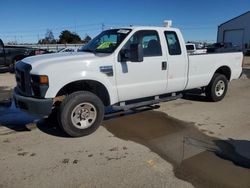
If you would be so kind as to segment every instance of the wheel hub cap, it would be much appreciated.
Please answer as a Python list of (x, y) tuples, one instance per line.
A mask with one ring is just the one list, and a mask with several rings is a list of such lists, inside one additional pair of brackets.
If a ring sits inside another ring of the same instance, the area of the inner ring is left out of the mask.
[(216, 96), (220, 97), (221, 96), (222, 96), (225, 90), (225, 85), (224, 81), (220, 80), (216, 85), (215, 88), (215, 92)]
[(74, 126), (79, 129), (85, 129), (89, 127), (95, 122), (97, 115), (97, 111), (95, 107), (95, 106), (90, 103), (82, 103), (78, 105), (77, 105), (73, 110), (71, 114), (71, 120)]

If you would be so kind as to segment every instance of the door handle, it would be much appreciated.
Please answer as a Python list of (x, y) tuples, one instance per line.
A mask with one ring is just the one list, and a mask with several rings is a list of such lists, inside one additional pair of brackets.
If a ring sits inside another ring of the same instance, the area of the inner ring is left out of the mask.
[(167, 70), (167, 62), (165, 61), (163, 62), (162, 63), (162, 70)]

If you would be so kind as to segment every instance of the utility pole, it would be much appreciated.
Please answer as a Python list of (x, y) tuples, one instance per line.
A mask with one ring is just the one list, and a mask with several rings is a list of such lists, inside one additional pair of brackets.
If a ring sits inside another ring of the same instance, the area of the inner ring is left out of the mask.
[(77, 31), (76, 26), (76, 19), (74, 23), (75, 23), (75, 32), (76, 34), (76, 29)]
[(102, 31), (104, 31), (105, 27), (104, 23), (102, 23), (101, 26)]

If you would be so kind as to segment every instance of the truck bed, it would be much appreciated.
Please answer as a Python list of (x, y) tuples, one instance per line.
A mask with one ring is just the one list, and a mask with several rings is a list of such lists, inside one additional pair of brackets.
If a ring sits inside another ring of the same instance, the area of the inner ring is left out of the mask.
[(243, 53), (241, 52), (227, 52), (225, 53), (214, 53), (200, 54), (196, 54), (188, 55), (189, 63), (188, 78), (188, 82), (186, 88), (187, 89), (191, 89), (200, 87), (207, 86), (212, 78), (217, 69), (223, 66), (229, 67), (231, 71), (231, 75), (230, 80), (239, 78), (240, 75), (242, 71)]

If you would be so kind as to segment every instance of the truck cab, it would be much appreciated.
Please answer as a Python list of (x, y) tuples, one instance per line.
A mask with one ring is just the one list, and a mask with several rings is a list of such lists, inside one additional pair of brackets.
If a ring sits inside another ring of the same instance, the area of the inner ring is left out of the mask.
[(112, 29), (104, 31), (84, 46), (76, 53), (63, 53), (43, 55), (35, 57), (29, 57), (17, 63), (16, 68), (17, 87), (15, 89), (14, 96), (17, 106), (30, 113), (42, 116), (48, 116), (53, 110), (57, 110), (59, 122), (66, 133), (72, 136), (81, 136), (89, 134), (95, 131), (101, 123), (105, 113), (105, 107), (110, 107), (117, 110), (126, 110), (180, 98), (183, 91), (196, 88), (202, 87), (211, 101), (218, 101), (223, 99), (226, 93), (228, 82), (239, 77), (242, 70), (241, 66), (243, 57), (241, 53), (214, 54), (188, 55), (183, 37), (179, 29), (168, 27), (126, 27), (124, 28)]

